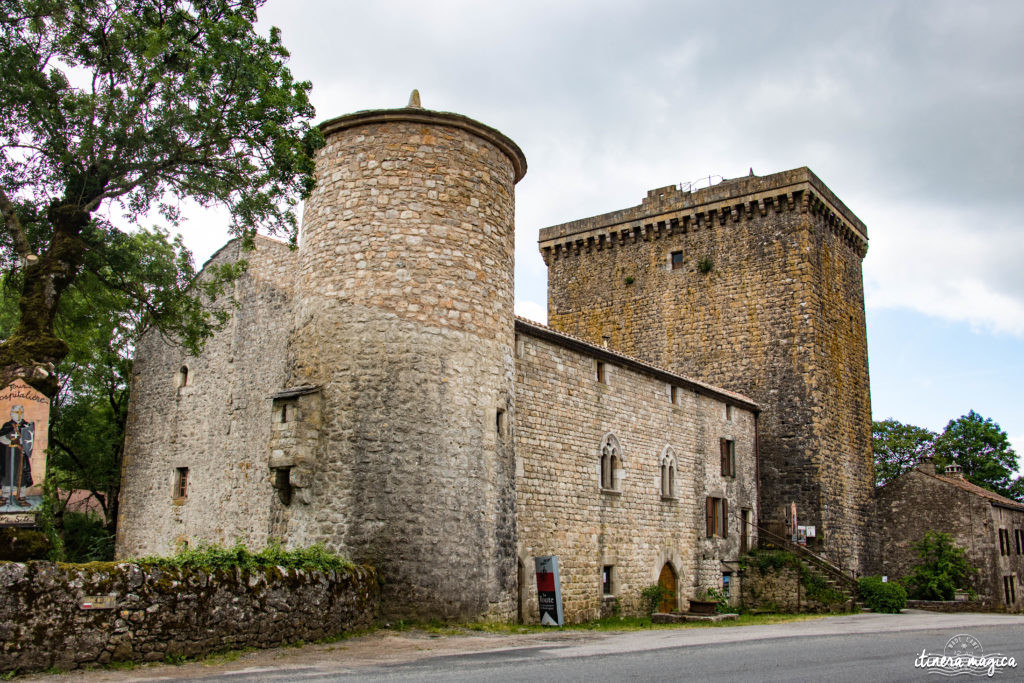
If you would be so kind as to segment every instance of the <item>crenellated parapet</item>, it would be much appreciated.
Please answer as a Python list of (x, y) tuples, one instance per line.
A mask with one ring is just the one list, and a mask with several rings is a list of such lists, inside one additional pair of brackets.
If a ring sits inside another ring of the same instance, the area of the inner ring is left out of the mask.
[(765, 176), (751, 176), (728, 180), (711, 187), (690, 191), (671, 186), (650, 190), (640, 205), (543, 229), (540, 233), (539, 246), (546, 264), (550, 266), (553, 261), (595, 251), (612, 249), (641, 241), (649, 241), (766, 216), (770, 213), (797, 212), (808, 215), (843, 239), (862, 258), (866, 255), (868, 243), (866, 226), (806, 167)]

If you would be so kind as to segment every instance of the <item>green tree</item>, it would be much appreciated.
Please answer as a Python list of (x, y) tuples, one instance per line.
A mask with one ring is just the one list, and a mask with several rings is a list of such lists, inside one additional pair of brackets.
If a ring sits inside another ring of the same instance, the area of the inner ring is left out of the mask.
[[(144, 230), (119, 236), (119, 253), (127, 258), (94, 270), (86, 268), (62, 297), (55, 318), (55, 330), (67, 341), (69, 352), (57, 368), (61, 383), (51, 403), (48, 475), (62, 491), (87, 490), (102, 511), (104, 525), (112, 533), (116, 519), (121, 460), (134, 345), (146, 327), (147, 316), (137, 308), (137, 299), (124, 291), (160, 287), (161, 295), (177, 306), (194, 301), (185, 294), (195, 275), (189, 255), (179, 240), (170, 241), (166, 233)], [(0, 308), (0, 335), (8, 335), (17, 323), (16, 297), (4, 296)], [(4, 290), (18, 290), (17, 272), (4, 276)], [(109, 287), (106, 282), (116, 277), (121, 286)]]
[(951, 535), (947, 533), (928, 531), (923, 538), (913, 545), (920, 561), (913, 566), (909, 575), (903, 579), (911, 598), (925, 600), (953, 600), (956, 589), (968, 589), (971, 578), (979, 571), (968, 562), (965, 550), (954, 543)]
[(1018, 458), (1011, 446), (1007, 435), (993, 419), (983, 417), (972, 410), (968, 414), (949, 422), (944, 431), (935, 441), (935, 459), (937, 467), (944, 467), (954, 463), (961, 467), (964, 477), (970, 482), (1005, 496), (1017, 499), (1021, 491), (1022, 484), (1014, 475), (1018, 467)]
[(180, 288), (188, 268), (143, 283), (123, 277), (119, 267), (140, 253), (108, 216), (121, 214), (129, 225), (154, 210), (173, 225), (179, 220), (179, 197), (190, 197), (203, 206), (223, 204), (231, 213), (230, 231), (248, 239), (260, 228), (296, 238), (295, 205), (313, 186), (312, 153), (323, 139), (309, 121), (314, 113), (308, 99), (309, 83), (294, 81), (285, 64), (287, 53), (275, 28), (264, 38), (253, 29), (260, 0), (0, 0), (0, 217), (0, 264), (17, 286), (18, 312), (15, 328), (0, 345), (0, 387), (18, 376), (52, 397), (61, 386), (55, 371), (71, 349), (54, 325), (64, 296), (86, 271), (101, 287), (131, 298), (135, 316), (168, 331), (193, 349), (225, 318), (205, 312), (199, 300), (214, 294), (229, 274), (214, 271), (199, 287)]
[(904, 424), (890, 418), (883, 421), (873, 421), (872, 441), (875, 466), (875, 484), (879, 487), (917, 465), (922, 457), (931, 457), (933, 453), (936, 434), (926, 429), (908, 424)]

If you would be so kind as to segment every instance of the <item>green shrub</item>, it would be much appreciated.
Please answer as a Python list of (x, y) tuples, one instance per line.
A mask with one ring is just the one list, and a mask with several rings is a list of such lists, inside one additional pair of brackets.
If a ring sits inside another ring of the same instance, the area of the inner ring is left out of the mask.
[(105, 527), (103, 521), (98, 515), (89, 513), (65, 512), (63, 516), (63, 540), (65, 557), (67, 562), (78, 563), (86, 563), (96, 561), (111, 561), (114, 556), (114, 533)]
[(657, 612), (659, 604), (665, 600), (674, 596), (675, 592), (656, 583), (648, 586), (641, 590), (641, 598), (642, 602), (647, 608), (647, 613), (650, 614)]
[(977, 569), (969, 564), (965, 550), (955, 545), (950, 534), (930, 531), (914, 546), (920, 561), (911, 568), (909, 575), (905, 577), (904, 582), (912, 598), (922, 600), (953, 600), (955, 591), (959, 588), (967, 588), (971, 578), (977, 573)]
[(0, 561), (26, 562), (24, 561), (47, 559), (51, 546), (46, 534), (36, 530), (13, 527), (0, 528)]
[(804, 567), (801, 571), (801, 583), (805, 589), (807, 598), (824, 604), (831, 608), (847, 602), (847, 596), (839, 590), (831, 586), (823, 575)]
[(309, 547), (292, 550), (284, 550), (278, 542), (274, 542), (258, 553), (252, 553), (240, 541), (229, 547), (201, 542), (194, 548), (182, 547), (175, 555), (168, 557), (151, 557), (141, 558), (138, 562), (145, 565), (172, 568), (195, 568), (207, 570), (240, 568), (248, 571), (278, 567), (298, 569), (333, 570), (347, 569), (354, 566), (350, 561), (329, 551), (320, 542)]
[(702, 599), (715, 602), (716, 604), (716, 612), (720, 614), (726, 614), (732, 612), (731, 606), (729, 600), (721, 590), (714, 588), (707, 588), (704, 592), (704, 596)]
[(884, 582), (880, 576), (862, 577), (858, 582), (858, 592), (862, 600), (872, 611), (882, 613), (898, 613), (906, 606), (907, 594), (902, 585), (897, 582)]
[(751, 551), (741, 559), (740, 566), (742, 570), (753, 566), (763, 573), (773, 569), (788, 567), (799, 570), (801, 562), (793, 552), (782, 550), (762, 549), (758, 548)]

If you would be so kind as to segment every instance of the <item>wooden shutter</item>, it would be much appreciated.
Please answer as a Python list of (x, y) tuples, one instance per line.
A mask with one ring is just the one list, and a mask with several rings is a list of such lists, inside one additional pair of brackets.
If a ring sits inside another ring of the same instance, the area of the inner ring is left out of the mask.
[(724, 477), (729, 474), (728, 465), (728, 443), (726, 439), (722, 438), (720, 440), (721, 473)]
[(723, 498), (721, 500), (722, 523), (721, 528), (721, 535), (723, 538), (727, 537), (728, 531), (728, 520), (727, 499)]
[(714, 534), (715, 526), (715, 518), (714, 499), (709, 496), (706, 500), (706, 514), (707, 536), (711, 538)]

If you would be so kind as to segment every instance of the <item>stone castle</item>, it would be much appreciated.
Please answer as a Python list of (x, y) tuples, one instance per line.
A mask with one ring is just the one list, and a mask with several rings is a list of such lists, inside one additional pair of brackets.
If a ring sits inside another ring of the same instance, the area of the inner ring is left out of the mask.
[(215, 264), (246, 258), (249, 270), (235, 284), (232, 320), (195, 358), (151, 332), (138, 345), (126, 442), (117, 544), (118, 557), (171, 552), (176, 544), (200, 542), (303, 545), (319, 542), (382, 570), (385, 613), (393, 616), (537, 620), (533, 557), (558, 556), (566, 619), (583, 620), (615, 610), (640, 611), (640, 590), (656, 582), (674, 591), (663, 608), (683, 608), (699, 589), (735, 587), (738, 556), (756, 541), (759, 523), (796, 504), (801, 524), (818, 524), (816, 542), (855, 569), (860, 559), (872, 486), (867, 366), (860, 261), (866, 249), (865, 228), (808, 169), (729, 181), (696, 192), (655, 189), (639, 207), (546, 229), (539, 242), (549, 269), (549, 327), (513, 316), (514, 186), (527, 170), (523, 152), (501, 132), (463, 116), (411, 107), (348, 114), (320, 125), (327, 142), (317, 156), (318, 184), (306, 205), (298, 250), (262, 237), (249, 253), (232, 241), (210, 260)]

